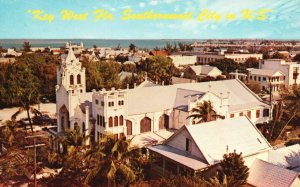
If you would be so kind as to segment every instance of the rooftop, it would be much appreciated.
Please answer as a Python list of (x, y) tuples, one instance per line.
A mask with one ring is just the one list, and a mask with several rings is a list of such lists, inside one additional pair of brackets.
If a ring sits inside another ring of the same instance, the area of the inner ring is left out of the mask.
[(167, 145), (158, 145), (156, 146), (148, 147), (148, 149), (160, 154), (183, 165), (188, 167), (194, 170), (199, 170), (207, 167), (208, 165), (195, 156), (189, 153), (172, 147)]
[(208, 163), (213, 164), (218, 162), (222, 160), (223, 156), (226, 152), (233, 152), (242, 153), (243, 157), (271, 149), (271, 146), (259, 131), (251, 122), (247, 117), (243, 116), (242, 117), (232, 118), (223, 120), (219, 120), (206, 123), (202, 123), (197, 125), (187, 125), (186, 128), (199, 148), (206, 159)]
[(298, 173), (293, 171), (288, 170), (272, 164), (258, 159), (257, 158), (251, 166), (249, 172), (250, 173), (247, 182), (248, 183), (255, 186), (260, 187), (290, 187), (294, 182), (297, 179)]

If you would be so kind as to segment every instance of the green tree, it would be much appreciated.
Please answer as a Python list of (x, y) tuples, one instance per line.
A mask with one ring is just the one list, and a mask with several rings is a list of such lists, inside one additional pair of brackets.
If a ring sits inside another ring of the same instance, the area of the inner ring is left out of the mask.
[(31, 70), (27, 65), (23, 64), (16, 64), (11, 70), (10, 77), (9, 75), (8, 82), (8, 93), (11, 95), (10, 102), (20, 106), (19, 110), (12, 116), (12, 119), (15, 120), (17, 115), (18, 115), (25, 110), (27, 113), (27, 115), (32, 133), (33, 131), (33, 125), (31, 120), (30, 113), (31, 112), (35, 114), (40, 114), (39, 111), (33, 108), (33, 105), (39, 102), (38, 81), (38, 79), (33, 75)]
[(232, 153), (226, 154), (223, 156), (223, 160), (221, 161), (220, 165), (222, 169), (221, 170), (220, 176), (218, 176), (219, 181), (224, 181), (226, 175), (227, 184), (228, 186), (233, 187), (237, 187), (246, 184), (247, 179), (249, 175), (249, 169), (245, 164), (241, 154), (242, 153), (238, 154), (234, 152)]
[(114, 186), (120, 184), (124, 185), (128, 185), (136, 180), (137, 176), (136, 172), (139, 165), (140, 152), (129, 148), (130, 141), (123, 139), (115, 140), (110, 136), (104, 136), (99, 143), (94, 146), (86, 155), (87, 160), (89, 160), (91, 164), (91, 168), (86, 178), (85, 182), (91, 184), (91, 183), (95, 185), (96, 182), (105, 183), (110, 186)]
[(117, 62), (113, 61), (106, 61), (104, 62), (100, 62), (98, 66), (97, 65), (97, 69), (101, 76), (104, 83), (104, 88), (109, 89), (113, 87), (118, 88), (121, 86), (120, 78), (119, 77), (119, 73), (121, 69), (121, 64)]
[(236, 62), (234, 60), (225, 58), (225, 59), (218, 60), (214, 62), (210, 62), (209, 65), (214, 66), (221, 70), (223, 73), (228, 74), (228, 73), (236, 71), (237, 69), (241, 72), (245, 72), (246, 70), (244, 66), (242, 66)]
[(104, 83), (103, 78), (99, 72), (98, 70), (98, 66), (97, 62), (94, 61), (83, 55), (82, 66), (86, 68), (86, 90), (89, 91), (93, 90), (94, 89), (98, 90), (104, 86)]
[(129, 52), (134, 52), (135, 53), (137, 49), (137, 48), (132, 42), (129, 46)]
[(178, 69), (176, 68), (172, 62), (172, 59), (159, 55), (156, 56), (153, 56), (146, 59), (147, 60), (142, 63), (142, 70), (147, 72), (149, 77), (153, 80), (159, 82), (160, 84), (163, 80), (165, 84), (171, 84), (171, 82), (172, 76), (173, 76), (178, 73)]
[(196, 107), (191, 110), (191, 115), (190, 115), (186, 118), (192, 118), (197, 120), (196, 124), (197, 123), (201, 123), (205, 122), (214, 121), (219, 118), (224, 118), (224, 116), (218, 115), (216, 111), (214, 109), (210, 101), (204, 101), (200, 103), (197, 103)]
[(300, 54), (297, 54), (293, 59), (293, 61), (295, 61), (300, 62)]
[(245, 82), (245, 84), (250, 90), (256, 94), (262, 93), (261, 92), (261, 90), (262, 88), (260, 83), (256, 81), (250, 80), (249, 80)]
[(246, 67), (247, 68), (259, 68), (259, 60), (258, 60), (255, 58), (251, 57), (247, 59), (244, 64)]
[(284, 125), (282, 129), (275, 140), (279, 138), (281, 136), (285, 129), (296, 116), (299, 115), (300, 111), (300, 86), (296, 87), (294, 87), (292, 92), (288, 92), (287, 94), (283, 95), (283, 101), (286, 107), (285, 109), (287, 118), (287, 122)]
[(29, 42), (24, 41), (23, 46), (23, 51), (26, 52), (30, 52), (31, 50), (31, 46)]

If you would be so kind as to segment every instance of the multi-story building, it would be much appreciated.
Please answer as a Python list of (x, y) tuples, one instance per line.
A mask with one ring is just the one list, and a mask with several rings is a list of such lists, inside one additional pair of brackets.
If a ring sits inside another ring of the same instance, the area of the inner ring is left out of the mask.
[(192, 114), (191, 109), (196, 107), (196, 105), (204, 101), (210, 101), (217, 113), (225, 118), (233, 118), (245, 115), (254, 123), (261, 123), (270, 120), (270, 106), (266, 104), (257, 96), (246, 87), (242, 82), (237, 79), (220, 81), (196, 83), (190, 83), (171, 85), (166, 86), (162, 85), (154, 85), (150, 87), (145, 87), (139, 86), (132, 89), (117, 90), (113, 88), (110, 90), (103, 89), (99, 91), (85, 92), (85, 68), (81, 67), (81, 64), (74, 54), (72, 49), (70, 49), (68, 55), (57, 69), (57, 77), (56, 96), (57, 100), (56, 107), (57, 115), (58, 133), (63, 131), (68, 128), (72, 129), (76, 126), (79, 126), (85, 135), (91, 134), (94, 140), (100, 139), (103, 134), (112, 133), (116, 139), (125, 136), (131, 136), (156, 132), (166, 128), (178, 129), (187, 124), (194, 124), (195, 120), (187, 117)]
[(276, 70), (280, 71), (285, 75), (285, 79), (284, 82), (286, 87), (290, 87), (295, 84), (299, 85), (300, 83), (300, 74), (299, 76), (300, 70), (300, 64), (296, 62), (286, 62), (285, 60), (279, 59), (267, 59), (269, 60), (265, 60), (260, 63), (260, 67), (261, 69), (272, 70)]
[(197, 63), (200, 64), (207, 64), (211, 62), (216, 62), (214, 61), (221, 60), (227, 58), (227, 59), (231, 59), (238, 63), (245, 63), (248, 58), (254, 58), (258, 60), (262, 60), (263, 59), (263, 55), (261, 54), (236, 53), (231, 54), (221, 53), (205, 53), (197, 55)]
[(262, 69), (248, 68), (249, 76), (248, 74), (249, 78), (247, 79), (259, 82), (261, 85), (263, 90), (267, 90), (272, 92), (273, 93), (279, 92), (283, 87), (284, 89), (285, 81), (285, 75), (281, 71), (275, 70)]

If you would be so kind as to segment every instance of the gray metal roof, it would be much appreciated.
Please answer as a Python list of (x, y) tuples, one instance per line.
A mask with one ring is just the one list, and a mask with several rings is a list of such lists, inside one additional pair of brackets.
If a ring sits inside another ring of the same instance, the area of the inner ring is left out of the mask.
[(249, 176), (247, 180), (247, 183), (259, 187), (288, 187), (292, 186), (292, 185), (297, 178), (299, 173), (286, 169), (258, 159), (257, 158), (251, 166), (249, 172)]
[(194, 170), (199, 170), (207, 167), (208, 165), (195, 156), (189, 153), (172, 147), (167, 145), (158, 145), (156, 146), (148, 147), (149, 150), (153, 151), (162, 155), (176, 162), (181, 164)]

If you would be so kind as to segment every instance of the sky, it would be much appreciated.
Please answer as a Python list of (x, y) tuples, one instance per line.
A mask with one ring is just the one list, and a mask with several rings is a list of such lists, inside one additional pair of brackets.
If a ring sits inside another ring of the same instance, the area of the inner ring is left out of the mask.
[[(0, 0), (0, 39), (73, 39), (150, 39), (207, 39), (226, 38), (230, 39), (239, 38), (262, 39), (300, 39), (300, 0)], [(157, 13), (178, 13), (193, 12), (193, 19), (187, 20), (134, 20), (124, 21), (120, 19), (124, 10), (130, 8), (135, 13), (140, 13), (151, 10)], [(71, 10), (77, 13), (89, 13), (87, 21), (61, 20), (61, 11), (64, 9)], [(241, 12), (246, 9), (254, 11), (254, 16), (257, 16), (257, 12), (262, 9), (273, 10), (267, 13), (267, 20), (243, 20)], [(218, 22), (212, 20), (198, 21), (197, 16), (203, 9), (207, 9), (212, 12), (215, 11), (222, 15), (222, 19)], [(42, 10), (46, 13), (55, 15), (53, 22), (33, 20), (32, 14), (28, 13), (28, 10)], [(104, 9), (114, 15), (115, 19), (110, 21), (94, 21), (93, 11), (99, 9)], [(224, 18), (227, 13), (235, 13), (237, 16), (235, 20), (229, 21)]]

